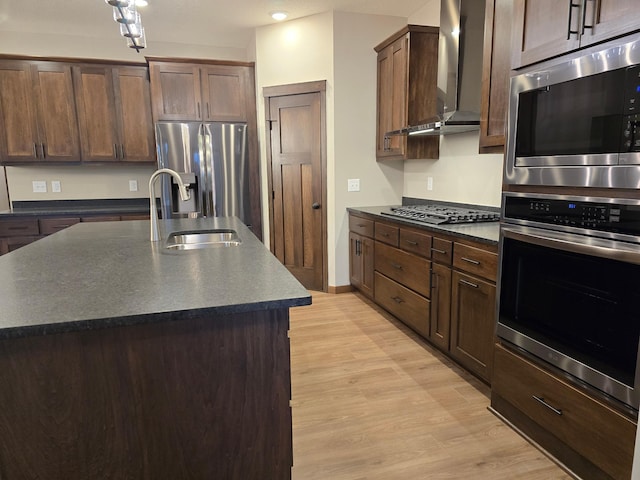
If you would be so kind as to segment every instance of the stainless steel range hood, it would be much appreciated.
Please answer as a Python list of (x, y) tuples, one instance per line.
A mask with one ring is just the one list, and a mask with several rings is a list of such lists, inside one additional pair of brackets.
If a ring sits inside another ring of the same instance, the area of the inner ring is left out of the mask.
[(389, 134), (416, 135), (444, 135), (479, 130), (480, 116), (482, 68), (484, 34), (485, 0), (441, 0), (439, 45), (438, 50), (437, 99), (438, 110), (437, 116), (427, 119), (423, 122)]

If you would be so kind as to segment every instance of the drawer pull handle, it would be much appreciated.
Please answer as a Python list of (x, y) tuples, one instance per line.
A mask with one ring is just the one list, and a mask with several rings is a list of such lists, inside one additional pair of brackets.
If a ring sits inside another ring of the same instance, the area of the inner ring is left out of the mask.
[(413, 241), (409, 240), (406, 240), (407, 243), (413, 246), (418, 246), (418, 242)]
[(363, 228), (367, 226), (364, 224), (357, 224), (356, 226), (360, 228)]
[(389, 233), (383, 233), (385, 232), (381, 233), (381, 235), (385, 237), (389, 237)]
[(461, 261), (462, 260), (475, 265), (480, 265), (480, 262), (476, 260), (467, 258), (465, 257), (461, 257)]
[(446, 251), (434, 248), (431, 248), (431, 251), (437, 253), (441, 254), (445, 254), (447, 253)]
[(24, 226), (12, 226), (8, 227), (8, 230), (25, 230), (29, 228), (30, 227), (26, 226), (22, 225)]
[(478, 285), (471, 282), (467, 281), (463, 279), (459, 279), (460, 283), (467, 285), (473, 288), (479, 288), (479, 286)]
[(404, 300), (402, 298), (395, 296), (397, 297), (392, 297), (392, 301), (393, 299), (396, 303), (401, 304), (399, 303), (404, 303)]
[(533, 398), (540, 403), (558, 415), (562, 415), (562, 410), (554, 407), (549, 404), (545, 401), (543, 397), (539, 397), (535, 395), (532, 395)]
[(401, 270), (403, 269), (402, 265), (395, 263), (391, 263), (391, 266), (396, 269)]

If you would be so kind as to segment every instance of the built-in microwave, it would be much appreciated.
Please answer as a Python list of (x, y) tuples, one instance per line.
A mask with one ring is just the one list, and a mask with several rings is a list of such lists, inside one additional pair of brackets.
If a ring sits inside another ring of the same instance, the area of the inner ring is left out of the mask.
[(504, 182), (508, 184), (617, 188), (640, 188), (640, 35), (636, 34), (606, 45), (599, 50), (592, 48), (587, 53), (579, 52), (550, 61), (512, 76), (510, 85), (509, 126)]

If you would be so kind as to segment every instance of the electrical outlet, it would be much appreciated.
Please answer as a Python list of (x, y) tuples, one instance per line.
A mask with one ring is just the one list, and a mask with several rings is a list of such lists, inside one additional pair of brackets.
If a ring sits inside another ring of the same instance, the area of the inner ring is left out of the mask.
[(348, 191), (351, 192), (355, 192), (360, 191), (360, 179), (348, 179)]
[(51, 181), (51, 186), (52, 192), (56, 193), (60, 193), (61, 191), (61, 182), (59, 181), (53, 180), (55, 181)]
[(36, 193), (46, 193), (47, 191), (47, 182), (45, 181), (32, 181), (33, 192)]
[(427, 179), (427, 189), (428, 191), (432, 191), (433, 189), (433, 177), (429, 176)]
[(129, 190), (130, 192), (134, 192), (138, 191), (138, 184), (137, 180), (132, 180), (134, 179), (130, 180), (129, 181)]

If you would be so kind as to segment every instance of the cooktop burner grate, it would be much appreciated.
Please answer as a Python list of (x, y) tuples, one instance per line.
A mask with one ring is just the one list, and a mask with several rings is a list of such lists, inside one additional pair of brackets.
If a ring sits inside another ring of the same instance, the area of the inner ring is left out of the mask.
[(425, 205), (413, 205), (397, 207), (391, 207), (389, 211), (383, 211), (382, 214), (432, 224), (449, 224), (464, 223), (487, 222), (499, 221), (500, 217), (498, 213), (486, 210), (470, 209), (460, 208), (434, 204), (429, 204)]

